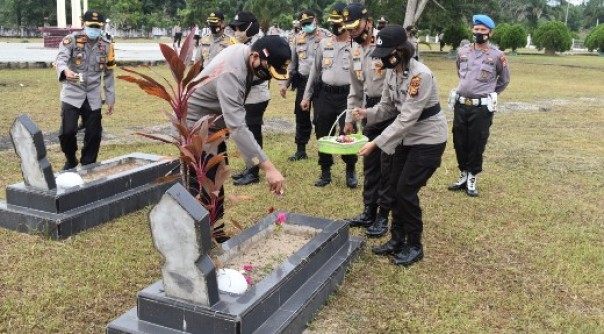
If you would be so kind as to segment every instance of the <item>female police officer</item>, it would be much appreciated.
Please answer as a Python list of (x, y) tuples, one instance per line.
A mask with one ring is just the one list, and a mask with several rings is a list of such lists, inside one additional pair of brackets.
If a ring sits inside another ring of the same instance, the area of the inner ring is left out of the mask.
[(396, 116), (395, 120), (377, 137), (363, 146), (358, 154), (366, 156), (378, 147), (387, 154), (393, 155), (391, 180), (396, 188), (396, 196), (392, 208), (393, 217), (390, 240), (384, 244), (373, 248), (374, 253), (380, 255), (394, 255), (393, 262), (398, 265), (408, 266), (424, 258), (421, 240), (423, 229), (422, 212), (419, 201), (418, 193), (440, 165), (447, 138), (447, 125), (445, 116), (440, 110), (439, 95), (435, 79), (429, 68), (412, 58), (415, 49), (407, 40), (405, 29), (399, 25), (388, 25), (377, 34), (376, 47), (371, 56), (380, 58), (387, 71), (380, 102), (372, 108), (354, 108), (352, 117), (357, 121), (366, 117), (368, 125)]

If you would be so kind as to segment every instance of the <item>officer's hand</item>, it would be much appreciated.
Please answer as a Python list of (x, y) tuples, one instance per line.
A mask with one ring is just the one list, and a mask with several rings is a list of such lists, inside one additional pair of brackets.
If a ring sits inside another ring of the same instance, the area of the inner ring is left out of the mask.
[(113, 114), (114, 110), (114, 105), (112, 104), (110, 105), (108, 105), (108, 109), (106, 113), (106, 115), (110, 116), (111, 115)]
[(275, 168), (270, 170), (266, 171), (266, 177), (267, 181), (269, 184), (269, 188), (270, 192), (278, 196), (282, 195), (284, 192), (284, 178), (280, 172), (280, 171)]
[(300, 101), (300, 106), (303, 111), (309, 111), (310, 107), (310, 101), (306, 99), (302, 99), (301, 103)]
[(64, 70), (65, 79), (71, 82), (78, 82), (79, 80), (79, 74), (74, 72), (67, 68), (67, 69)]
[(360, 156), (367, 156), (372, 153), (375, 149), (377, 145), (372, 141), (367, 143), (360, 149), (360, 150), (358, 154)]
[(346, 135), (350, 134), (354, 132), (354, 128), (352, 123), (350, 122), (346, 122), (343, 130)]
[(280, 89), (280, 94), (282, 98), (286, 98), (287, 88), (286, 86), (281, 86)]
[(362, 120), (362, 119), (366, 118), (367, 112), (365, 108), (360, 108), (356, 107), (358, 108), (354, 108), (352, 112), (353, 120), (358, 121)]

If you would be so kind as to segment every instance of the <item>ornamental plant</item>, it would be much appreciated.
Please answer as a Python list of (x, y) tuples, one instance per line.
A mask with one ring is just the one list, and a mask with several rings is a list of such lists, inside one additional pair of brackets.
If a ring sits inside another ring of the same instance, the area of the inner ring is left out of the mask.
[[(120, 67), (131, 75), (119, 75), (118, 78), (138, 85), (146, 93), (164, 100), (171, 106), (171, 111), (164, 111), (176, 132), (169, 135), (142, 133), (136, 134), (158, 141), (175, 145), (179, 151), (180, 155), (181, 174), (174, 177), (180, 178), (183, 184), (209, 212), (210, 225), (215, 243), (229, 239), (224, 232), (224, 224), (217, 225), (219, 211), (217, 203), (223, 200), (220, 190), (227, 178), (229, 173), (225, 161), (226, 157), (224, 153), (213, 156), (208, 152), (213, 152), (225, 139), (228, 131), (224, 129), (210, 134), (209, 129), (218, 118), (214, 116), (205, 116), (190, 127), (187, 123), (188, 101), (195, 89), (204, 84), (208, 77), (196, 78), (201, 69), (201, 62), (197, 61), (187, 70), (187, 64), (190, 60), (188, 56), (193, 44), (193, 34), (189, 34), (180, 50), (161, 43), (160, 48), (167, 65), (172, 75), (172, 82), (154, 71), (155, 75), (160, 76), (165, 85), (150, 76), (131, 68)], [(210, 180), (207, 175), (215, 166), (217, 169), (215, 181)], [(190, 174), (196, 178), (197, 189), (190, 189)], [(148, 65), (140, 67), (153, 71)], [(165, 181), (172, 181), (172, 177)]]
[(590, 51), (597, 50), (601, 53), (604, 53), (604, 24), (601, 24), (596, 27), (592, 29), (585, 39), (585, 45)]
[(519, 24), (515, 24), (510, 26), (505, 32), (502, 37), (501, 44), (506, 48), (511, 48), (513, 54), (516, 54), (516, 51), (518, 48), (526, 46), (527, 42), (527, 33), (523, 26)]
[(551, 55), (555, 54), (555, 52), (562, 52), (570, 50), (572, 42), (572, 38), (569, 30), (563, 22), (557, 21), (548, 21), (539, 25), (533, 36), (533, 41), (538, 50), (545, 49), (545, 53)]

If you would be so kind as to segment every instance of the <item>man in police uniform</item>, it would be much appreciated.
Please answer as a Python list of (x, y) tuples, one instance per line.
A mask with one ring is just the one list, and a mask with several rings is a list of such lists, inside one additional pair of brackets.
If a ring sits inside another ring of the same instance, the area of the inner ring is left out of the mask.
[[(314, 62), (311, 67), (301, 104), (302, 111), (309, 111), (311, 98), (314, 102), (315, 114), (315, 132), (317, 138), (330, 135), (330, 130), (338, 117), (346, 108), (346, 101), (349, 91), (350, 84), (349, 71), (351, 64), (349, 35), (343, 25), (342, 12), (346, 5), (341, 1), (332, 6), (328, 20), (333, 35), (322, 39), (316, 52)], [(315, 183), (316, 187), (324, 187), (331, 182), (331, 167), (333, 163), (333, 155), (319, 152), (318, 162), (321, 168), (321, 175)], [(349, 188), (355, 188), (358, 183), (355, 170), (356, 163), (359, 158), (355, 155), (341, 155), (346, 165), (346, 183)], [(344, 122), (344, 117), (340, 117), (339, 122), (343, 128)]]
[(292, 61), (289, 66), (290, 80), (281, 84), (280, 94), (285, 99), (287, 88), (291, 86), (296, 92), (296, 96), (294, 108), (294, 112), (296, 117), (296, 128), (295, 141), (297, 145), (297, 149), (295, 153), (289, 157), (289, 161), (295, 161), (308, 158), (306, 151), (306, 146), (310, 138), (312, 127), (310, 112), (310, 108), (306, 110), (302, 110), (300, 106), (309, 76), (311, 66), (314, 61), (316, 52), (320, 41), (325, 37), (331, 35), (328, 31), (321, 28), (317, 28), (317, 24), (313, 10), (303, 10), (299, 16), (299, 21), (302, 28), (302, 31), (294, 37), (292, 44)]
[(367, 156), (378, 147), (387, 154), (393, 154), (391, 181), (396, 190), (395, 202), (392, 206), (392, 223), (390, 240), (384, 244), (373, 248), (373, 253), (380, 255), (393, 255), (393, 264), (408, 266), (422, 259), (424, 254), (422, 244), (423, 222), (418, 193), (440, 165), (447, 139), (447, 120), (440, 108), (439, 95), (436, 80), (428, 67), (412, 58), (414, 46), (407, 40), (404, 27), (394, 24), (385, 27), (377, 34), (376, 47), (372, 53), (372, 57), (379, 57), (387, 71), (380, 102), (372, 108), (354, 108), (352, 117), (357, 120), (366, 117), (368, 125), (396, 116), (396, 118), (381, 134), (361, 148), (359, 155)]
[(382, 29), (389, 23), (388, 19), (386, 15), (381, 15), (378, 20), (377, 22), (376, 29), (376, 34), (375, 32), (376, 36), (378, 31)]
[(210, 13), (207, 19), (207, 23), (209, 26), (211, 34), (202, 37), (201, 42), (201, 46), (198, 50), (194, 60), (202, 60), (202, 69), (209, 64), (212, 59), (220, 52), (229, 46), (234, 44), (237, 42), (235, 38), (225, 33), (224, 13), (219, 10)]
[[(254, 138), (260, 147), (263, 148), (263, 138), (262, 134), (263, 116), (270, 100), (270, 96), (268, 84), (268, 80), (254, 77), (250, 90), (245, 101), (245, 107), (246, 113), (245, 118), (247, 126), (252, 133)], [(229, 25), (233, 30), (235, 37), (239, 43), (251, 45), (258, 39), (258, 35), (260, 28), (257, 18), (251, 12), (243, 11), (236, 14), (233, 20)], [(232, 176), (234, 180), (233, 184), (237, 186), (246, 185), (259, 182), (259, 166), (254, 166)]]
[[(350, 93), (348, 97), (345, 132), (350, 134), (353, 130), (352, 115), (352, 109), (359, 107), (371, 108), (380, 101), (386, 70), (382, 68), (381, 59), (372, 57), (371, 54), (376, 47), (373, 35), (373, 21), (364, 5), (357, 3), (351, 3), (344, 10), (344, 21), (345, 27), (353, 38), (357, 38), (366, 32), (370, 38), (365, 38), (352, 46), (352, 66), (350, 70)], [(350, 227), (368, 227), (366, 234), (370, 237), (381, 237), (388, 231), (388, 219), (392, 201), (393, 201), (389, 179), (390, 173), (391, 156), (384, 153), (378, 148), (363, 158), (363, 171), (364, 175), (363, 194), (364, 211), (359, 215), (349, 220)], [(374, 139), (395, 119), (391, 118), (368, 127), (364, 119), (363, 133), (370, 140)]]
[[(88, 10), (83, 17), (83, 23), (84, 29), (66, 36), (60, 44), (55, 63), (59, 80), (63, 85), (61, 93), (62, 111), (62, 121), (59, 136), (61, 148), (67, 158), (63, 170), (75, 168), (80, 162), (84, 165), (96, 163), (102, 136), (102, 101), (101, 88), (105, 93), (105, 101), (108, 107), (107, 115), (111, 115), (114, 111), (115, 97), (114, 71), (115, 63), (113, 44), (102, 36), (102, 30), (105, 20), (100, 12), (93, 10)], [(84, 143), (82, 149), (80, 161), (76, 157), (78, 120), (81, 116), (85, 130)]]
[(456, 62), (459, 80), (456, 92), (452, 92), (450, 99), (450, 104), (454, 104), (453, 139), (460, 175), (459, 179), (449, 186), (449, 190), (465, 190), (468, 196), (478, 196), (477, 181), (477, 175), (482, 171), (483, 155), (489, 135), (489, 129), (492, 123), (493, 115), (496, 108), (498, 94), (502, 93), (510, 81), (510, 76), (506, 58), (503, 52), (491, 45), (488, 41), (495, 27), (494, 21), (486, 15), (473, 15), (473, 31), (474, 43), (467, 44), (459, 50)]
[[(203, 85), (196, 89), (189, 100), (189, 106), (187, 119), (190, 126), (203, 117), (211, 114), (223, 116), (213, 126), (209, 131), (214, 131), (225, 128), (229, 129), (229, 139), (234, 141), (248, 168), (257, 166), (266, 172), (266, 177), (271, 192), (282, 195), (284, 180), (283, 176), (268, 158), (246, 125), (246, 110), (244, 105), (251, 88), (254, 77), (267, 80), (273, 78), (280, 80), (286, 80), (288, 76), (287, 67), (291, 57), (291, 53), (288, 43), (279, 36), (265, 36), (257, 41), (251, 46), (241, 43), (230, 46), (217, 55), (198, 76), (195, 80), (205, 77), (209, 78)], [(225, 142), (214, 152), (209, 153), (214, 155), (227, 151)], [(218, 202), (218, 218), (223, 214), (223, 199)], [(216, 168), (208, 171), (208, 177), (214, 181)], [(192, 188), (197, 189), (193, 183)]]

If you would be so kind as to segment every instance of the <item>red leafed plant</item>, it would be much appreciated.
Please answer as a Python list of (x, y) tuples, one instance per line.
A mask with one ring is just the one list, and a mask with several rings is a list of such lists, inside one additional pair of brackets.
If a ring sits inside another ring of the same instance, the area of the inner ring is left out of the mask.
[[(180, 151), (181, 171), (180, 176), (185, 187), (189, 188), (189, 172), (194, 170), (197, 181), (198, 189), (189, 189), (192, 193), (197, 194), (197, 198), (208, 211), (214, 240), (223, 240), (228, 239), (224, 231), (224, 224), (214, 226), (218, 219), (219, 209), (217, 204), (224, 199), (219, 192), (229, 173), (225, 163), (226, 158), (224, 153), (213, 156), (208, 152), (215, 152), (216, 148), (224, 141), (228, 131), (225, 129), (209, 134), (209, 128), (219, 118), (214, 116), (205, 116), (189, 127), (187, 123), (188, 101), (195, 89), (204, 84), (208, 77), (196, 78), (201, 69), (201, 62), (198, 61), (186, 71), (189, 54), (192, 49), (193, 34), (189, 34), (185, 41), (181, 50), (174, 49), (164, 44), (160, 44), (161, 51), (173, 77), (172, 83), (166, 78), (154, 72), (166, 82), (167, 87), (150, 76), (127, 67), (121, 67), (121, 69), (134, 75), (121, 75), (117, 78), (136, 84), (147, 94), (158, 97), (168, 102), (173, 112), (164, 111), (177, 133), (169, 135), (141, 133), (137, 133), (148, 138), (175, 145)], [(217, 170), (214, 182), (207, 177), (208, 171), (217, 166)], [(140, 67), (153, 71), (148, 65)]]

